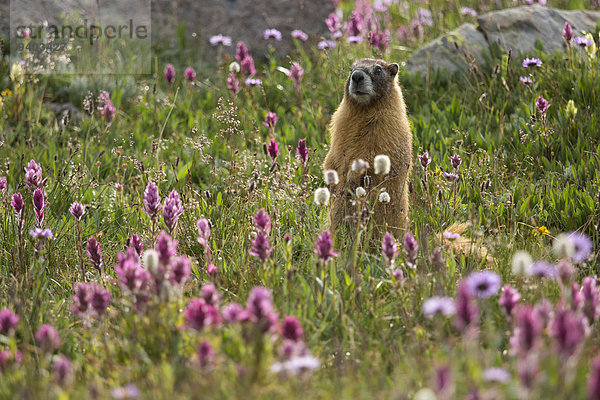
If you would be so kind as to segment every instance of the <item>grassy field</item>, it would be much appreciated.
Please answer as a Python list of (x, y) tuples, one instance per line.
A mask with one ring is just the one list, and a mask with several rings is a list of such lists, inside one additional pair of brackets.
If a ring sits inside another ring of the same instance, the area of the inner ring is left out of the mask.
[[(401, 66), (399, 75), (413, 128), (414, 148), (409, 235), (387, 243), (385, 252), (369, 250), (369, 204), (357, 201), (357, 211), (368, 216), (355, 226), (358, 237), (337, 231), (330, 250), (327, 235), (327, 207), (314, 204), (314, 191), (324, 186), (322, 163), (328, 148), (327, 123), (343, 96), (343, 86), (353, 59), (373, 56), (400, 63), (426, 41), (473, 18), (460, 12), (467, 5), (480, 13), (517, 4), (467, 4), (438, 0), (425, 7), (432, 15), (412, 7), (355, 8), (358, 13), (372, 12), (378, 22), (359, 31), (363, 43), (347, 43), (348, 28), (333, 48), (319, 49), (320, 38), (295, 39), (296, 49), (285, 57), (277, 56), (266, 39), (264, 50), (252, 50), (259, 86), (246, 84), (248, 59), (232, 66), (235, 44), (215, 58), (212, 48), (179, 37), (177, 49), (155, 48), (155, 76), (108, 76), (28, 75), (5, 53), (0, 64), (0, 178), (0, 242), (0, 398), (185, 398), (600, 399), (600, 355), (598, 335), (600, 292), (597, 286), (600, 213), (600, 55), (589, 50), (598, 44), (598, 27), (586, 52), (572, 41), (562, 52), (535, 51), (541, 67), (522, 67), (523, 57), (490, 54), (498, 69), (473, 72), (466, 79), (438, 74), (428, 78), (409, 75)], [(47, 109), (47, 103), (72, 103), (83, 111), (68, 118)], [(369, 32), (391, 31), (390, 44), (371, 43)], [(560, 1), (549, 5), (558, 8), (590, 7), (587, 2)], [(342, 23), (349, 20), (355, 4), (341, 2)], [(198, 53), (211, 55), (212, 64), (196, 59)], [(431, 160), (425, 168), (420, 162), (425, 151)]]

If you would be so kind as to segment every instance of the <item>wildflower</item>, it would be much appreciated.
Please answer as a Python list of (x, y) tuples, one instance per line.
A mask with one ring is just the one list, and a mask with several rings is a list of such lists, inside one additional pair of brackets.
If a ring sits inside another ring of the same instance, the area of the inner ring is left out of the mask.
[(221, 312), (224, 320), (228, 323), (234, 323), (243, 321), (249, 319), (249, 314), (240, 304), (236, 303), (230, 303), (222, 308)]
[(366, 161), (361, 159), (357, 159), (352, 162), (352, 163), (351, 167), (353, 172), (365, 173), (369, 167), (369, 163)]
[(115, 117), (116, 113), (116, 109), (112, 102), (110, 98), (110, 94), (105, 91), (101, 91), (98, 97), (98, 109), (101, 116), (106, 119), (109, 123), (113, 121)]
[(389, 156), (385, 155), (377, 155), (374, 160), (374, 168), (375, 174), (380, 174), (385, 175), (389, 174), (391, 166), (391, 162)]
[[(138, 253), (132, 248), (128, 248), (125, 253), (117, 253), (118, 262), (114, 267), (118, 280), (122, 287), (133, 294), (138, 294), (144, 290), (151, 278), (150, 272), (142, 267)], [(147, 252), (143, 253), (146, 255)]]
[(350, 36), (345, 40), (349, 43), (362, 43), (364, 39), (360, 36)]
[(483, 379), (488, 382), (493, 382), (506, 383), (510, 378), (510, 373), (506, 370), (502, 368), (496, 367), (491, 367), (493, 368), (488, 368), (483, 371)]
[(359, 186), (360, 187), (357, 187), (355, 191), (356, 197), (362, 197), (366, 196), (366, 191), (363, 187)]
[(539, 226), (541, 227), (535, 227), (532, 229), (534, 237), (535, 236), (545, 236), (549, 234), (550, 233), (548, 229), (544, 226)]
[(87, 254), (90, 259), (92, 265), (97, 269), (100, 274), (102, 270), (102, 251), (99, 243), (96, 238), (93, 236), (88, 239), (87, 246)]
[(173, 65), (171, 64), (167, 64), (164, 71), (164, 77), (165, 81), (169, 84), (173, 83), (175, 79), (175, 69)]
[(308, 35), (304, 32), (301, 30), (296, 30), (298, 29), (291, 31), (291, 36), (294, 38), (304, 41), (308, 40)]
[(263, 125), (272, 129), (273, 128), (274, 128), (277, 122), (277, 117), (276, 113), (269, 111), (266, 115), (265, 120), (263, 123)]
[(237, 46), (236, 47), (236, 52), (235, 59), (239, 62), (241, 63), (245, 58), (249, 56), (249, 52), (247, 48), (243, 42), (238, 42)]
[(14, 313), (11, 309), (5, 308), (0, 311), (0, 334), (7, 336), (12, 336), (16, 331), (17, 325), (19, 321), (19, 316)]
[(432, 252), (429, 258), (429, 260), (432, 264), (435, 270), (441, 270), (441, 268), (445, 266), (445, 261), (443, 257), (443, 252), (442, 248), (438, 247), (436, 247)]
[(40, 188), (35, 188), (33, 195), (33, 203), (35, 214), (36, 214), (38, 227), (41, 227), (42, 223), (44, 219), (45, 199), (44, 193)]
[(574, 248), (574, 252), (572, 258), (575, 263), (579, 263), (583, 262), (587, 260), (591, 252), (593, 246), (592, 242), (586, 234), (575, 232), (569, 232), (569, 238), (572, 243)]
[(455, 301), (456, 314), (455, 321), (455, 325), (458, 330), (464, 331), (469, 327), (476, 324), (478, 319), (478, 308), (473, 299), (471, 292), (465, 283), (459, 283)]
[(452, 384), (452, 374), (449, 366), (445, 365), (436, 368), (433, 381), (433, 385), (435, 389), (436, 393), (438, 393), (442, 397), (450, 392)]
[(370, 42), (371, 46), (379, 48), (381, 51), (385, 51), (389, 45), (391, 40), (391, 35), (389, 30), (385, 29), (384, 31), (372, 31), (370, 35)]
[(555, 339), (558, 351), (563, 357), (567, 358), (574, 354), (583, 340), (586, 333), (585, 323), (583, 317), (570, 309), (559, 306), (555, 313), (554, 319), (550, 322), (550, 336)]
[(334, 13), (330, 13), (325, 22), (330, 32), (333, 33), (338, 32), (341, 28), (341, 22), (338, 16)]
[(497, 294), (501, 284), (501, 279), (499, 275), (494, 272), (486, 270), (487, 271), (477, 271), (470, 274), (464, 281), (464, 282), (475, 297), (482, 298), (487, 298)]
[(572, 281), (574, 273), (574, 268), (571, 262), (567, 259), (563, 259), (559, 261), (556, 267), (558, 275), (561, 281), (565, 286)]
[(138, 388), (134, 384), (130, 384), (125, 386), (112, 388), (111, 391), (111, 395), (115, 400), (119, 400), (137, 398), (140, 393)]
[(209, 221), (205, 218), (202, 218), (197, 221), (196, 225), (198, 229), (199, 235), (197, 238), (198, 241), (202, 246), (207, 247), (208, 245), (208, 240), (210, 236), (211, 232), (211, 225)]
[(204, 301), (208, 304), (216, 307), (218, 304), (220, 298), (220, 294), (217, 291), (216, 287), (212, 283), (208, 283), (203, 286), (201, 290), (201, 296)]
[(533, 261), (530, 254), (527, 251), (521, 250), (514, 253), (512, 260), (512, 273), (516, 275), (521, 275), (528, 274)]
[(568, 43), (570, 42), (573, 37), (573, 32), (571, 27), (569, 23), (567, 22), (566, 21), (563, 29), (562, 36), (566, 41)]
[(85, 206), (79, 202), (77, 201), (76, 201), (71, 204), (69, 211), (79, 222), (85, 213)]
[(468, 16), (475, 18), (477, 16), (477, 12), (473, 9), (469, 7), (462, 7), (460, 10), (461, 15), (465, 16), (469, 15)]
[(522, 76), (519, 78), (521, 83), (529, 86), (533, 84), (533, 82), (531, 78), (529, 77), (524, 77)]
[(292, 81), (296, 89), (296, 90), (300, 91), (301, 87), (300, 88), (300, 84), (303, 78), (304, 72), (303, 68), (301, 66), (298, 62), (293, 62), (292, 61), (290, 70), (288, 75), (287, 75)]
[(295, 316), (288, 316), (283, 319), (281, 326), (281, 334), (284, 338), (292, 341), (296, 342), (300, 342), (303, 334), (303, 330), (299, 321)]
[(539, 260), (532, 264), (527, 272), (529, 275), (542, 278), (555, 278), (559, 275), (555, 266), (543, 260)]
[(254, 221), (256, 229), (260, 232), (263, 232), (268, 235), (270, 233), (271, 227), (271, 219), (268, 214), (263, 210), (265, 209), (261, 209), (255, 214), (254, 219)]
[(218, 35), (214, 35), (209, 38), (209, 43), (213, 46), (221, 45), (226, 46), (231, 46), (232, 42), (232, 38), (230, 36), (226, 36), (222, 34), (216, 34)]
[(540, 336), (543, 330), (543, 324), (539, 315), (535, 309), (529, 306), (523, 305), (516, 309), (514, 319), (515, 323), (515, 327), (513, 331), (513, 335), (510, 340), (511, 352), (516, 355), (525, 356), (538, 345), (541, 339)]
[(576, 36), (574, 40), (576, 45), (577, 45), (582, 48), (592, 45), (593, 41), (584, 36)]
[(229, 76), (226, 83), (227, 87), (234, 96), (239, 90), (239, 82), (234, 73), (235, 72), (230, 72)]
[(387, 231), (383, 238), (382, 245), (382, 254), (391, 266), (393, 264), (395, 259), (399, 253), (398, 247), (392, 235)]
[(418, 41), (422, 41), (424, 38), (424, 31), (423, 24), (417, 19), (413, 19), (412, 21), (411, 19), (410, 29), (413, 35)]
[(536, 58), (525, 58), (522, 62), (522, 66), (526, 68), (535, 67), (539, 67), (542, 65), (542, 61), (540, 59)]
[(230, 73), (236, 73), (240, 72), (241, 68), (239, 63), (235, 61), (234, 61), (232, 62), (231, 62), (228, 69)]
[(306, 140), (304, 139), (300, 139), (297, 147), (296, 150), (297, 155), (299, 156), (303, 166), (305, 165), (308, 159), (308, 149), (306, 145)]
[(566, 111), (567, 116), (574, 120), (577, 114), (578, 109), (576, 108), (573, 100), (569, 100), (567, 104)]
[(194, 81), (196, 77), (196, 73), (193, 67), (187, 67), (184, 72), (184, 78), (190, 82), (194, 82)]
[(575, 247), (573, 242), (570, 238), (568, 233), (562, 233), (557, 236), (553, 242), (553, 251), (556, 257), (570, 259), (574, 256), (575, 252)]
[(55, 382), (61, 386), (65, 386), (70, 383), (73, 377), (73, 369), (72, 364), (69, 358), (63, 355), (59, 355), (54, 358), (52, 365), (52, 375)]
[(507, 316), (511, 316), (513, 310), (521, 299), (520, 293), (508, 284), (503, 286), (499, 299), (498, 303), (504, 310)]
[(278, 154), (278, 146), (275, 140), (273, 139), (271, 139), (268, 145), (268, 153), (272, 160), (274, 162)]
[(217, 274), (218, 270), (218, 267), (215, 265), (211, 263), (209, 263), (206, 268), (206, 271), (209, 276), (213, 276)]
[(18, 349), (14, 353), (11, 349), (7, 349), (0, 352), (0, 373), (12, 366), (17, 366), (21, 363), (22, 359), (22, 354)]
[(263, 33), (263, 37), (266, 41), (267, 40), (271, 38), (275, 39), (277, 41), (281, 41), (282, 37), (282, 35), (280, 31), (276, 29), (266, 29)]
[(274, 247), (270, 247), (270, 242), (269, 237), (264, 234), (263, 232), (259, 232), (256, 237), (252, 242), (251, 248), (249, 252), (250, 255), (258, 258), (264, 263), (268, 258), (272, 251), (273, 251)]
[(157, 241), (155, 248), (159, 258), (160, 262), (164, 265), (169, 265), (171, 258), (177, 254), (177, 249), (178, 241), (174, 239), (164, 231), (161, 231), (158, 236)]
[[(2, 193), (2, 194), (6, 191), (7, 187), (7, 179), (5, 176), (1, 176), (3, 177), (0, 177), (0, 193)], [(1, 106), (1, 102), (0, 100), (0, 104)]]
[(248, 86), (261, 86), (262, 84), (262, 80), (258, 79), (248, 78), (245, 81), (245, 85)]
[(403, 249), (407, 257), (408, 262), (414, 265), (416, 262), (417, 254), (419, 246), (414, 236), (410, 233), (406, 233), (404, 237), (404, 243)]
[(429, 164), (430, 164), (431, 160), (431, 159), (429, 156), (428, 152), (424, 152), (422, 155), (418, 155), (418, 158), (423, 169), (426, 171)]
[(217, 309), (213, 305), (207, 304), (205, 300), (201, 298), (197, 298), (190, 301), (184, 310), (184, 321), (188, 327), (197, 331), (201, 331), (203, 329), (212, 325), (217, 325), (220, 323), (221, 319)]
[(313, 251), (317, 254), (322, 263), (327, 263), (331, 259), (339, 255), (333, 251), (332, 243), (333, 241), (331, 233), (328, 231), (323, 231), (321, 235), (316, 239)]
[(336, 47), (336, 43), (334, 41), (328, 40), (320, 40), (317, 45), (318, 49), (323, 50), (330, 48), (334, 48)]
[(166, 226), (169, 232), (173, 232), (177, 224), (179, 217), (184, 211), (183, 206), (178, 193), (176, 190), (173, 190), (165, 199), (162, 215)]
[(448, 231), (444, 231), (443, 236), (445, 239), (450, 240), (452, 241), (457, 239), (461, 236), (459, 233)]
[(329, 190), (326, 188), (319, 188), (315, 190), (314, 199), (314, 203), (318, 206), (324, 206), (329, 204), (330, 194)]
[(138, 234), (133, 234), (131, 238), (128, 241), (128, 246), (136, 250), (137, 255), (139, 256), (142, 254), (143, 250), (143, 244), (141, 238)]
[(390, 194), (385, 191), (381, 191), (379, 195), (378, 201), (382, 203), (389, 203), (391, 200)]
[(540, 95), (538, 97), (536, 101), (536, 107), (539, 113), (543, 115), (545, 115), (546, 112), (550, 106), (550, 103), (544, 98)]
[(420, 22), (425, 25), (432, 26), (433, 26), (433, 20), (431, 11), (427, 10), (428, 9), (419, 8), (417, 11), (417, 17)]
[(339, 182), (339, 178), (337, 172), (334, 170), (326, 170), (324, 174), (324, 180), (326, 185), (337, 185)]
[(91, 289), (90, 300), (91, 309), (95, 315), (100, 317), (104, 315), (109, 305), (111, 296), (109, 290), (93, 283), (89, 285)]
[(457, 181), (459, 178), (458, 174), (454, 173), (443, 172), (442, 175), (446, 180), (453, 182)]
[(242, 74), (248, 76), (252, 75), (256, 73), (256, 70), (254, 62), (253, 57), (249, 55), (248, 54), (245, 58), (240, 61), (240, 65)]
[(304, 372), (317, 369), (320, 365), (320, 361), (312, 355), (305, 355), (293, 357), (283, 362), (277, 362), (272, 365), (270, 369), (272, 373), (288, 373), (294, 375)]
[(462, 162), (462, 161), (461, 157), (457, 154), (455, 154), (449, 159), (451, 160), (451, 164), (455, 171), (457, 172)]
[(215, 354), (214, 350), (208, 341), (204, 340), (200, 345), (197, 352), (198, 359), (202, 368), (207, 368), (212, 364)]
[(173, 284), (182, 285), (186, 283), (190, 278), (191, 273), (192, 269), (191, 266), (191, 262), (189, 258), (183, 255), (177, 257), (171, 262), (171, 266), (170, 270), (169, 279)]
[(158, 187), (150, 180), (144, 192), (144, 209), (151, 218), (156, 218), (161, 209), (160, 198)]
[(25, 73), (23, 66), (21, 62), (16, 62), (14, 63), (13, 63), (10, 70), (10, 75), (9, 73), (10, 80), (14, 82), (15, 86), (20, 86), (24, 83)]
[(35, 228), (29, 231), (29, 233), (32, 238), (39, 239), (52, 239), (53, 235), (51, 230), (49, 229)]
[(591, 33), (587, 33), (585, 36), (588, 40), (588, 44), (585, 49), (590, 60), (594, 60), (597, 50), (596, 42), (595, 42)]
[(35, 338), (43, 352), (48, 353), (52, 352), (60, 346), (61, 342), (58, 332), (53, 326), (48, 324), (44, 324), (39, 328), (35, 334)]
[(353, 10), (350, 16), (346, 29), (348, 36), (355, 37), (359, 37), (362, 33), (364, 29), (364, 15), (357, 10)]
[(447, 317), (455, 314), (456, 310), (454, 302), (450, 297), (443, 297), (435, 296), (426, 300), (423, 304), (421, 308), (423, 313), (426, 317), (430, 319), (439, 313)]
[(254, 287), (249, 294), (246, 305), (246, 310), (248, 311), (250, 320), (255, 323), (260, 332), (265, 332), (270, 331), (275, 328), (278, 316), (274, 311), (271, 292), (270, 290), (264, 287)]
[(400, 269), (394, 269), (396, 270), (392, 271), (392, 276), (395, 282), (402, 284), (404, 281), (403, 271)]
[(582, 285), (581, 292), (583, 299), (583, 312), (587, 319), (590, 326), (594, 323), (600, 314), (600, 292), (596, 284), (596, 278), (589, 276), (583, 279)]
[(20, 193), (15, 193), (12, 197), (11, 205), (17, 215), (21, 216), (24, 204), (22, 197)]

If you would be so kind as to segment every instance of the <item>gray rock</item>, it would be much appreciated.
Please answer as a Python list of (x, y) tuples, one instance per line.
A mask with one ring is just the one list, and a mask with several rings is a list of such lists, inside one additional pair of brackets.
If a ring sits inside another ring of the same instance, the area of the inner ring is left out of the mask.
[(485, 34), (489, 43), (497, 43), (505, 50), (512, 49), (513, 54), (528, 55), (533, 52), (536, 40), (540, 40), (544, 46), (544, 50), (550, 52), (564, 48), (565, 43), (562, 37), (562, 32), (565, 22), (569, 22), (575, 34), (579, 34), (583, 31), (593, 30), (600, 19), (600, 11), (580, 10), (568, 11), (549, 8), (536, 5), (531, 5), (497, 11), (479, 16), (477, 20), (479, 27)]
[(451, 73), (468, 70), (472, 64), (483, 65), (485, 61), (482, 55), (488, 48), (488, 43), (484, 35), (472, 24), (467, 23), (462, 25), (455, 30), (441, 36), (430, 42), (420, 49), (415, 52), (407, 61), (406, 65), (408, 72), (413, 74), (420, 73), (425, 75), (430, 71), (438, 69), (444, 69)]

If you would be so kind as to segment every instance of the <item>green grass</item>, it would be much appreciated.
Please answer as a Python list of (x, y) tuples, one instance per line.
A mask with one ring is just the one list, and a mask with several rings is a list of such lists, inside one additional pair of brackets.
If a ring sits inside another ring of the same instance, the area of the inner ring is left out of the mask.
[[(230, 58), (225, 56), (213, 65), (194, 65), (195, 45), (179, 40), (179, 49), (156, 49), (156, 76), (87, 78), (52, 75), (27, 77), (23, 86), (9, 80), (10, 60), (5, 56), (0, 65), (0, 92), (8, 88), (0, 110), (0, 175), (8, 178), (8, 188), (0, 198), (0, 304), (21, 316), (16, 335), (0, 336), (1, 347), (23, 352), (20, 367), (7, 367), (1, 372), (0, 397), (110, 398), (112, 388), (135, 383), (143, 398), (412, 398), (419, 389), (434, 386), (433, 375), (438, 366), (449, 365), (455, 384), (450, 398), (462, 398), (476, 390), (503, 398), (584, 398), (590, 362), (598, 354), (597, 323), (591, 326), (587, 340), (568, 362), (558, 356), (549, 328), (544, 331), (535, 357), (541, 370), (529, 393), (519, 381), (519, 359), (509, 351), (513, 324), (503, 313), (496, 296), (478, 301), (480, 312), (477, 337), (467, 337), (455, 329), (452, 318), (426, 319), (421, 310), (422, 301), (434, 295), (455, 297), (457, 283), (476, 269), (491, 269), (522, 294), (522, 303), (533, 305), (543, 299), (570, 304), (570, 289), (555, 281), (512, 275), (510, 262), (515, 251), (525, 248), (535, 259), (558, 260), (551, 250), (553, 238), (563, 232), (576, 230), (587, 234), (595, 245), (590, 260), (576, 265), (574, 281), (598, 274), (600, 165), (599, 62), (578, 49), (553, 54), (537, 51), (544, 64), (533, 72), (533, 87), (523, 86), (518, 78), (529, 73), (515, 56), (506, 66), (498, 49), (489, 56), (504, 68), (461, 78), (438, 74), (427, 79), (401, 72), (400, 79), (413, 128), (414, 142), (410, 229), (419, 243), (417, 266), (409, 266), (402, 251), (395, 263), (407, 280), (397, 283), (379, 252), (369, 252), (366, 238), (355, 246), (349, 234), (337, 233), (333, 248), (341, 255), (323, 266), (312, 252), (315, 239), (327, 227), (326, 208), (313, 205), (313, 190), (323, 185), (321, 165), (328, 148), (327, 123), (341, 99), (350, 64), (358, 57), (377, 56), (401, 63), (420, 42), (393, 43), (384, 55), (366, 45), (344, 44), (323, 53), (312, 42), (302, 43), (285, 59), (266, 51), (266, 61), (256, 65), (263, 87), (244, 88), (235, 97), (225, 88)], [(193, 260), (192, 280), (168, 300), (153, 298), (146, 312), (134, 312), (131, 299), (118, 284), (114, 267), (131, 234), (140, 233), (147, 249), (157, 240), (151, 220), (143, 210), (143, 193), (149, 179), (158, 184), (162, 198), (177, 189), (185, 207), (174, 235), (178, 252)], [(268, 366), (277, 361), (280, 338), (272, 340), (236, 326), (225, 325), (196, 332), (184, 328), (183, 309), (207, 282), (213, 282), (222, 296), (221, 303), (244, 303), (254, 285), (270, 287), (279, 316), (296, 315), (302, 324), (307, 349), (322, 362), (319, 370), (288, 378), (271, 373)], [(83, 281), (79, 253), (91, 235), (100, 239), (105, 269), (100, 276), (87, 261), (88, 279), (111, 289), (112, 299), (107, 315), (86, 326), (70, 310), (75, 282)], [(118, 114), (110, 125), (95, 112), (65, 126), (43, 105), (49, 101), (81, 103), (90, 89), (96, 97), (100, 89), (109, 90)], [(44, 225), (55, 234), (39, 252), (28, 233), (35, 223), (31, 194), (24, 184), (24, 167), (32, 158), (42, 165), (47, 203)], [(53, 355), (64, 354), (73, 360), (74, 378), (66, 387), (54, 383), (51, 356), (40, 351), (33, 334), (43, 322), (56, 326), (63, 342)], [(440, 234), (454, 223), (469, 223), (465, 235), (487, 246), (493, 259), (486, 261), (445, 248)], [(271, 244), (275, 249), (264, 265), (248, 254), (255, 231), (251, 217), (262, 207), (272, 216)], [(464, 22), (458, 11), (464, 4), (435, 1), (434, 27), (424, 29), (428, 40)], [(210, 247), (218, 275), (206, 274), (205, 251), (197, 240), (196, 221), (203, 216), (213, 223)], [(279, 117), (274, 133), (280, 151), (275, 168), (262, 150), (271, 133), (262, 123), (268, 110)], [(194, 358), (201, 341), (208, 340), (216, 351), (213, 368), (203, 371)], [(10, 200), (19, 191), (25, 200), (25, 226), (21, 241)], [(306, 70), (300, 94), (279, 67), (287, 67), (295, 60)], [(499, 365), (512, 373), (508, 384), (484, 382), (483, 369)], [(463, 159), (455, 189), (440, 173), (451, 170), (450, 157), (456, 153)], [(310, 151), (306, 175), (294, 153), (299, 140), (305, 138)], [(68, 210), (74, 200), (87, 205), (78, 242), (77, 223)], [(416, 155), (426, 151), (432, 156), (426, 189)], [(391, 13), (390, 29), (409, 22), (417, 9)], [(166, 85), (161, 72), (167, 63), (176, 64), (177, 81)], [(190, 63), (199, 73), (195, 86), (183, 81), (183, 69)], [(444, 247), (444, 267), (437, 267), (428, 259), (435, 247)], [(543, 120), (534, 105), (539, 94), (552, 104)], [(565, 9), (588, 6), (573, 0), (551, 4)], [(551, 234), (535, 237), (532, 228), (546, 225)], [(572, 99), (578, 114), (570, 117), (565, 108)], [(368, 223), (360, 228), (361, 239), (371, 235)], [(349, 14), (353, 5), (344, 2), (342, 9)]]

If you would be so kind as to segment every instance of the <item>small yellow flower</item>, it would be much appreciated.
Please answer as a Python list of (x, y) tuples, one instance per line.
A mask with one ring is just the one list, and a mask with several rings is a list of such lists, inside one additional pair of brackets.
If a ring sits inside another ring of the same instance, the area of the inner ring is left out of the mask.
[(539, 226), (541, 227), (537, 227), (533, 228), (533, 232), (534, 236), (544, 236), (549, 234), (550, 233), (548, 229), (544, 226)]
[(9, 89), (4, 89), (6, 90), (2, 91), (1, 96), (4, 97), (8, 98), (11, 97), (12, 93), (13, 92)]

